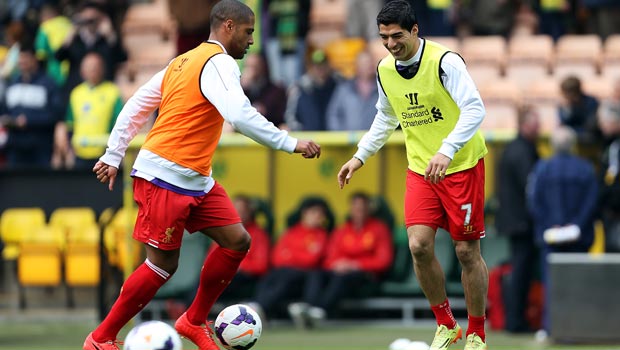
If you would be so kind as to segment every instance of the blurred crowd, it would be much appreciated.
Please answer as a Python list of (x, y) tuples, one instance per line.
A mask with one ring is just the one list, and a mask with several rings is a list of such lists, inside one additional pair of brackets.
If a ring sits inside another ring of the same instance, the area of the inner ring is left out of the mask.
[(125, 5), (108, 1), (7, 1), (0, 10), (4, 27), (0, 89), (0, 147), (3, 165), (10, 168), (32, 167), (45, 168), (92, 168), (92, 162), (102, 154), (102, 147), (93, 147), (78, 140), (108, 134), (123, 104), (120, 91), (113, 82), (120, 65), (127, 60), (127, 54), (123, 47), (119, 27)]
[[(347, 214), (342, 221), (335, 217), (328, 202), (320, 196), (310, 196), (303, 198), (287, 219), (286, 228), (276, 236), (272, 230), (273, 217), (268, 205), (260, 199), (242, 194), (236, 196), (233, 200), (245, 227), (252, 237), (252, 248), (240, 266), (237, 273), (220, 298), (226, 304), (245, 302), (258, 311), (264, 323), (284, 316), (292, 319), (299, 328), (316, 328), (326, 319), (338, 316), (342, 310), (338, 307), (342, 299), (360, 297), (377, 290), (379, 283), (387, 279), (394, 260), (393, 219), (390, 208), (378, 197), (371, 196), (364, 192), (355, 192), (349, 198)], [(194, 289), (187, 288), (166, 301), (166, 310), (171, 317), (176, 317), (185, 310), (194, 297)], [(218, 245), (212, 242), (207, 249), (211, 251)]]
[[(0, 167), (9, 168), (31, 167), (50, 167), (56, 169), (89, 168), (102, 152), (102, 147), (93, 145), (92, 139), (104, 140), (113, 125), (125, 98), (115, 83), (120, 74), (127, 74), (128, 53), (124, 44), (122, 27), (125, 14), (131, 5), (164, 0), (137, 1), (125, 0), (29, 0), (0, 2), (0, 23), (3, 27), (0, 53)], [(369, 45), (355, 51), (355, 57), (343, 67), (337, 67), (322, 45), (309, 37), (312, 30), (312, 6), (326, 6), (337, 1), (285, 0), (245, 1), (259, 14), (252, 52), (243, 60), (241, 82), (253, 105), (278, 127), (294, 131), (367, 130), (372, 122), (377, 95), (375, 78), (376, 56)], [(612, 0), (508, 0), (504, 1), (468, 0), (411, 0), (418, 13), (421, 36), (464, 37), (472, 35), (500, 35), (506, 37), (523, 34), (547, 34), (556, 39), (565, 34), (598, 34), (602, 39), (619, 31), (620, 4)], [(169, 15), (175, 23), (176, 53), (182, 53), (209, 37), (209, 10), (217, 0), (182, 0), (167, 3)], [(373, 0), (337, 0), (343, 2), (347, 13), (342, 29), (347, 37), (372, 41), (378, 38), (375, 17), (384, 2)], [(560, 106), (559, 118), (569, 125), (582, 122), (566, 113), (566, 106)], [(585, 113), (596, 111), (596, 101), (588, 101)], [(235, 132), (230, 125), (226, 131)]]

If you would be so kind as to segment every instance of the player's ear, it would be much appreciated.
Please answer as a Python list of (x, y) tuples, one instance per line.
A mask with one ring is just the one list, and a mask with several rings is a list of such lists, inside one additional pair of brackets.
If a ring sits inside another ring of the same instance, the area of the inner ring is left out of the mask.
[(234, 21), (233, 23), (232, 19), (227, 19), (225, 23), (225, 27), (228, 32), (232, 32), (232, 31), (234, 28)]

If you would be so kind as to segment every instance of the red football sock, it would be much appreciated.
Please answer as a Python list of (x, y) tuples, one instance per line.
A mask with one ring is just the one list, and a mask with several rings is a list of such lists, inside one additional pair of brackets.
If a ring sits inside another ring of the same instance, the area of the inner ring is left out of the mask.
[(431, 308), (435, 316), (438, 325), (444, 325), (450, 329), (454, 328), (456, 325), (456, 321), (452, 313), (449, 303), (448, 298), (442, 303), (437, 305), (431, 306)]
[(467, 336), (473, 333), (477, 334), (482, 340), (482, 341), (486, 341), (485, 338), (485, 319), (486, 319), (485, 315), (481, 316), (474, 316), (468, 315), (468, 328), (466, 332), (466, 336)]
[(194, 300), (187, 311), (187, 317), (190, 323), (196, 325), (201, 325), (206, 322), (210, 310), (217, 299), (230, 282), (235, 275), (240, 264), (246, 255), (247, 251), (237, 251), (225, 248), (219, 247), (211, 252), (206, 258), (201, 271), (200, 279), (200, 283)]
[(170, 276), (167, 272), (157, 267), (147, 260), (136, 269), (128, 278), (123, 285), (119, 296), (106, 317), (98, 327), (93, 332), (93, 339), (98, 342), (102, 342), (110, 340), (116, 340), (117, 335), (121, 328), (135, 316), (147, 303), (151, 301), (159, 288), (167, 281)]

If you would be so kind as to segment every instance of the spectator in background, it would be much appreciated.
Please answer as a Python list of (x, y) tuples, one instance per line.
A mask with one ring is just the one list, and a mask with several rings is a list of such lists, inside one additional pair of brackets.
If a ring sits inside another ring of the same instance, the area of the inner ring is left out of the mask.
[(566, 33), (569, 28), (569, 23), (572, 19), (570, 7), (571, 7), (569, 0), (559, 0), (555, 1), (541, 1), (538, 7), (539, 25), (539, 30), (541, 34), (549, 35), (556, 41), (560, 37)]
[(277, 313), (280, 304), (301, 298), (303, 291), (303, 287), (313, 272), (320, 268), (326, 251), (328, 236), (330, 229), (330, 210), (325, 201), (319, 198), (312, 197), (303, 201), (300, 206), (298, 221), (290, 222), (290, 226), (282, 235), (276, 243), (271, 252), (270, 261), (272, 267), (266, 276), (262, 279), (257, 287), (255, 300), (249, 304), (262, 315), (267, 316)]
[(376, 20), (376, 15), (380, 10), (383, 5), (382, 1), (374, 0), (347, 0), (347, 13), (346, 30), (347, 36), (363, 38), (369, 41), (375, 40), (378, 36), (378, 28), (374, 25), (369, 25), (370, 23), (374, 23)]
[(73, 89), (71, 93), (65, 121), (58, 123), (56, 130), (54, 158), (52, 164), (54, 168), (72, 167), (82, 170), (91, 170), (100, 156), (105, 151), (105, 147), (85, 145), (84, 141), (100, 138), (107, 139), (123, 106), (120, 89), (112, 82), (104, 79), (105, 63), (99, 53), (91, 52), (85, 56), (81, 64), (81, 74), (84, 82)]
[(533, 222), (527, 206), (526, 197), (526, 188), (528, 176), (539, 158), (537, 147), (540, 125), (538, 112), (528, 106), (522, 106), (518, 114), (518, 132), (517, 137), (506, 145), (497, 167), (497, 181), (496, 192), (499, 205), (495, 220), (498, 234), (508, 236), (510, 243), (510, 263), (512, 267), (509, 286), (506, 290), (506, 330), (514, 333), (530, 331), (525, 313), (530, 285), (533, 279), (537, 258), (537, 248), (535, 244)]
[(335, 229), (328, 242), (326, 256), (321, 269), (313, 272), (305, 285), (303, 302), (296, 302), (289, 305), (288, 310), (291, 317), (300, 328), (313, 327), (337, 309), (339, 301), (348, 296), (355, 296), (357, 291), (367, 285), (377, 283), (390, 266), (393, 260), (393, 242), (391, 232), (387, 224), (371, 215), (371, 205), (369, 196), (361, 192), (357, 192), (352, 195), (350, 200), (349, 217), (341, 226)]
[(356, 60), (356, 73), (353, 79), (339, 82), (331, 98), (326, 111), (327, 129), (332, 131), (341, 130), (368, 130), (373, 122), (376, 111), (375, 105), (378, 99), (378, 93), (376, 85), (376, 65), (370, 52), (365, 50), (359, 53)]
[(265, 0), (266, 2), (268, 17), (268, 23), (263, 23), (267, 29), (267, 41), (264, 45), (265, 50), (270, 69), (271, 79), (276, 82), (288, 87), (298, 80), (303, 72), (304, 55), (306, 51), (306, 38), (309, 28), (309, 19), (311, 0)]
[(52, 2), (47, 2), (41, 7), (40, 18), (41, 23), (37, 31), (35, 41), (35, 47), (38, 59), (43, 62), (46, 62), (46, 69), (49, 76), (54, 79), (59, 86), (63, 85), (67, 77), (69, 70), (69, 61), (60, 61), (56, 59), (56, 53), (73, 29), (71, 21), (60, 13), (59, 5)]
[(598, 34), (603, 40), (612, 34), (620, 33), (620, 3), (616, 0), (582, 0), (580, 4), (584, 7), (588, 14), (588, 23), (586, 24), (588, 32)]
[(168, 0), (168, 7), (171, 16), (175, 21), (177, 26), (176, 47), (177, 55), (185, 52), (197, 46), (202, 42), (209, 38), (210, 30), (210, 24), (209, 20), (211, 9), (219, 0)]
[(574, 76), (569, 76), (561, 81), (560, 88), (562, 100), (559, 109), (560, 124), (570, 127), (577, 133), (578, 141), (584, 144), (597, 144), (600, 140), (600, 130), (598, 129), (596, 115), (599, 103), (595, 97), (585, 94), (582, 88), (580, 79)]
[(457, 19), (455, 5), (452, 0), (426, 0), (428, 11), (427, 27), (425, 27), (424, 36), (455, 36), (455, 22)]
[(0, 78), (5, 83), (19, 73), (18, 70), (18, 64), (20, 53), (20, 46), (22, 40), (26, 41), (23, 23), (15, 21), (8, 25), (5, 32), (6, 44), (8, 49), (0, 65)]
[(606, 252), (620, 252), (620, 140), (620, 100), (613, 100), (602, 103), (599, 111), (598, 118), (600, 128), (605, 138), (606, 147), (603, 152), (601, 166), (601, 174), (599, 182), (600, 186), (600, 196), (599, 200), (602, 219), (605, 230)]
[(289, 90), (285, 118), (286, 123), (290, 130), (299, 131), (321, 131), (326, 130), (327, 126), (326, 117), (327, 107), (335, 90), (337, 81), (333, 70), (330, 66), (324, 51), (317, 49), (310, 51), (306, 66), (308, 71)]
[[(528, 204), (534, 223), (536, 242), (541, 250), (541, 261), (542, 281), (544, 286), (548, 287), (548, 269), (547, 258), (550, 253), (561, 252), (587, 252), (594, 239), (594, 220), (597, 207), (598, 191), (597, 179), (592, 164), (586, 159), (576, 156), (577, 135), (573, 129), (565, 126), (561, 126), (551, 134), (550, 140), (553, 156), (548, 159), (539, 161), (532, 172), (527, 191)], [(548, 332), (550, 328), (548, 313), (548, 288), (545, 288), (546, 292), (543, 315), (543, 329)]]
[(86, 55), (91, 52), (97, 52), (103, 59), (106, 64), (104, 76), (105, 80), (114, 81), (116, 71), (120, 64), (127, 60), (127, 54), (121, 44), (118, 34), (115, 32), (110, 19), (105, 13), (99, 3), (88, 1), (82, 4), (75, 16), (74, 21), (74, 30), (68, 34), (65, 41), (57, 51), (55, 57), (59, 61), (67, 60), (70, 64), (69, 73), (64, 86), (64, 92), (67, 98), (71, 91), (82, 82), (80, 71), (81, 62)]
[[(120, 33), (122, 29), (122, 24), (125, 18), (126, 13), (131, 3), (137, 2), (133, 0), (85, 0), (90, 1), (100, 6), (100, 8), (106, 15), (110, 19), (115, 32)], [(56, 0), (49, 0), (49, 1), (58, 1)], [(48, 1), (48, 0), (43, 0), (44, 1)], [(178, 3), (179, 1), (175, 2)]]
[(58, 88), (53, 80), (41, 69), (36, 57), (33, 45), (21, 45), (18, 63), (19, 74), (11, 80), (7, 86), (3, 103), (1, 107), (2, 111), (0, 119), (0, 124), (8, 129), (7, 154), (8, 167), (37, 167), (46, 168), (50, 167), (53, 144), (54, 127), (58, 121), (59, 111)]
[(269, 69), (265, 57), (258, 53), (251, 53), (246, 58), (240, 80), (245, 93), (254, 107), (270, 121), (275, 125), (281, 128), (286, 128), (284, 121), (284, 114), (286, 107), (286, 89), (278, 84), (272, 81), (269, 74)]
[(460, 7), (460, 15), (464, 20), (468, 29), (472, 35), (500, 35), (508, 38), (514, 26), (516, 20), (516, 16), (519, 10), (521, 4), (521, 0), (505, 0), (501, 1), (493, 0), (466, 0), (461, 2)]
[[(229, 285), (224, 291), (220, 299), (233, 300), (237, 302), (242, 298), (248, 297), (247, 291), (254, 289), (261, 278), (266, 275), (269, 269), (269, 257), (271, 249), (271, 239), (269, 234), (256, 222), (257, 210), (255, 203), (249, 196), (243, 195), (238, 195), (233, 199), (233, 203), (240, 217), (245, 228), (251, 236), (252, 242), (251, 248), (239, 267), (239, 269)], [(214, 250), (218, 245), (214, 242), (211, 246), (210, 250)]]

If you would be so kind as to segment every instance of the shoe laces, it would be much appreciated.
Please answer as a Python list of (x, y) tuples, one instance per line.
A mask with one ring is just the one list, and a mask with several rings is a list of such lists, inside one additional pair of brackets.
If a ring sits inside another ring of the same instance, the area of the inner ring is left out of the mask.
[(438, 346), (446, 341), (445, 340), (445, 339), (438, 337), (440, 336), (444, 336), (448, 329), (445, 325), (440, 325), (437, 330), (435, 336), (431, 345), (431, 347), (434, 346)]
[(116, 348), (120, 349), (119, 345), (123, 345), (124, 343), (124, 342), (117, 339), (115, 340), (109, 340), (102, 343), (104, 343), (110, 345), (116, 346)]
[(212, 321), (207, 321), (205, 327), (206, 332), (209, 337), (212, 338), (212, 336), (214, 333), (213, 324), (215, 323)]
[(480, 345), (484, 344), (481, 339), (476, 333), (473, 333), (469, 336), (468, 337), (467, 342), (472, 345)]

